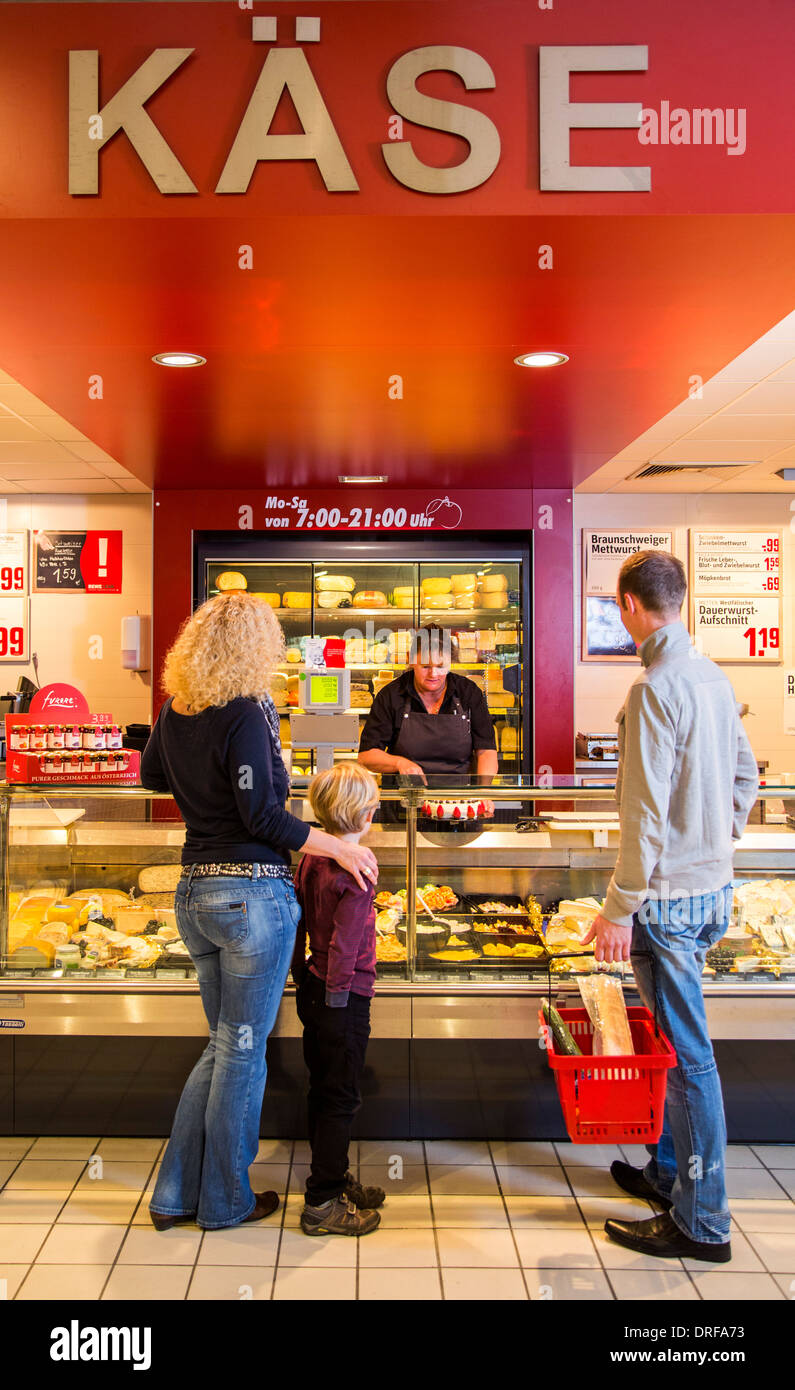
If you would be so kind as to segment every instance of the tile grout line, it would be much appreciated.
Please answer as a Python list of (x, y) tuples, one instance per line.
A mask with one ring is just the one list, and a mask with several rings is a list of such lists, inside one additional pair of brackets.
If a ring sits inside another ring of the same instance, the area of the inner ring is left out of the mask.
[[(558, 1151), (557, 1141), (552, 1141), (554, 1150), (562, 1169), (573, 1199), (593, 1244), (598, 1260), (614, 1301), (620, 1301), (608, 1271), (604, 1265), (595, 1242), (591, 1236), (590, 1227), (580, 1206), (578, 1197), (574, 1192), (572, 1183), (566, 1166)], [(624, 1149), (619, 1149), (622, 1154)]]
[[(12, 1301), (16, 1300), (32, 1270), (33, 1270), (43, 1247), (50, 1235), (64, 1206), (68, 1203), (83, 1175), (83, 1172), (87, 1166), (87, 1160), (83, 1161), (83, 1169), (77, 1176), (64, 1202), (59, 1209), (55, 1219), (49, 1223), (50, 1227), (48, 1231), (29, 1266), (27, 1271), (19, 1285)], [(37, 1191), (47, 1190), (45, 1189), (31, 1189)], [(50, 1160), (31, 1160), (34, 1161), (52, 1161)], [(31, 1224), (29, 1223), (12, 1223), (15, 1224)], [(70, 1160), (61, 1160), (65, 1162)], [(26, 1189), (19, 1189), (21, 1191)]]
[(429, 1169), (429, 1162), (427, 1154), (426, 1141), (422, 1140), (423, 1162), (425, 1170), (426, 1186), (431, 1216), (431, 1223), (437, 1266), (437, 1273), (440, 1289), (440, 1301), (447, 1301), (440, 1256), (439, 1243), (433, 1201), (433, 1195), (431, 1187)]
[(530, 1294), (525, 1271), (522, 1262), (515, 1234), (507, 1205), (506, 1196), (503, 1191), (498, 1169), (492, 1148), (492, 1141), (487, 1141), (487, 1146), (499, 1193), (505, 1213), (523, 1284), (527, 1301), (532, 1301)]
[(102, 1301), (109, 1282), (118, 1264), (119, 1258), (133, 1225), (132, 1224), (144, 1199), (154, 1172), (157, 1166), (158, 1157), (163, 1147), (161, 1142), (161, 1147), (152, 1162), (149, 1175), (144, 1184), (139, 1198), (127, 1223), (127, 1227), (98, 1296), (97, 1302)]
[(295, 1142), (294, 1140), (290, 1142), (290, 1149), (288, 1161), (288, 1172), (285, 1187), (284, 1202), (281, 1222), (279, 1228), (279, 1235), (274, 1256), (274, 1262), (270, 1296), (268, 1301), (274, 1301), (275, 1290), (279, 1269), (279, 1262), (283, 1235), (286, 1224), (287, 1209), (291, 1193), (291, 1182), (294, 1163)]

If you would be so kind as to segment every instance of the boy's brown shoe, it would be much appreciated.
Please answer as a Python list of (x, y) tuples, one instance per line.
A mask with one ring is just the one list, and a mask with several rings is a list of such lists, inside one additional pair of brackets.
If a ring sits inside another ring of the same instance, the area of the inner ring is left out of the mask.
[(305, 1205), (300, 1218), (300, 1225), (304, 1233), (311, 1236), (328, 1235), (358, 1236), (368, 1234), (377, 1228), (380, 1223), (380, 1215), (377, 1211), (369, 1210), (358, 1212), (355, 1206), (343, 1195), (317, 1207)]

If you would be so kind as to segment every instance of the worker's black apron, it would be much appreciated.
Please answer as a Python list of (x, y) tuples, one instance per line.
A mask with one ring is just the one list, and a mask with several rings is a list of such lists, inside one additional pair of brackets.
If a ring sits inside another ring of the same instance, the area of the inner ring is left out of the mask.
[[(411, 697), (407, 696), (402, 707), (397, 741), (391, 751), (395, 755), (419, 764), (431, 784), (435, 776), (470, 778), (473, 749), (470, 715), (464, 710), (459, 696), (454, 696), (452, 712), (432, 715), (411, 708)], [(405, 821), (405, 812), (398, 802), (386, 801), (381, 804), (381, 822), (392, 823)], [(446, 822), (444, 828), (449, 831), (454, 823)]]

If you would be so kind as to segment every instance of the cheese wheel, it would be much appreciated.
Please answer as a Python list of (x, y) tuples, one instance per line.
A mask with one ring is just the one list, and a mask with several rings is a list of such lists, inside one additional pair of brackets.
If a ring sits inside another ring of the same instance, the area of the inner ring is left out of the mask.
[(492, 629), (477, 630), (476, 636), (478, 649), (482, 651), (493, 651), (496, 646), (496, 631)]
[(504, 574), (498, 573), (484, 575), (480, 580), (478, 586), (479, 590), (484, 593), (496, 592), (502, 590), (507, 590), (508, 585), (507, 578)]
[(289, 608), (306, 608), (310, 607), (311, 601), (311, 593), (307, 591), (286, 591), (283, 596), (283, 606)]
[(276, 709), (278, 710), (286, 708), (288, 704), (288, 694), (286, 689), (282, 690), (277, 690), (272, 692), (272, 696)]
[(508, 606), (507, 591), (504, 590), (496, 592), (482, 592), (479, 596), (479, 605), (485, 609), (503, 610)]
[(340, 607), (344, 603), (350, 603), (350, 593), (346, 590), (326, 590), (318, 593), (317, 598), (317, 607), (324, 609), (331, 609)]
[(517, 646), (519, 641), (517, 629), (501, 629), (498, 627), (496, 633), (496, 646)]
[(374, 643), (370, 653), (370, 657), (373, 664), (385, 661), (389, 659), (389, 651), (387, 643), (383, 642)]
[(454, 602), (456, 609), (463, 610), (473, 610), (476, 605), (477, 596), (474, 592), (456, 594)]
[(423, 595), (433, 595), (450, 594), (452, 587), (452, 580), (449, 578), (423, 578), (421, 587)]
[(388, 606), (386, 595), (384, 592), (376, 590), (361, 590), (353, 597), (353, 606), (357, 608), (383, 608)]
[(352, 639), (348, 639), (345, 644), (345, 659), (348, 664), (366, 664), (368, 659), (368, 654), (367, 643), (365, 639), (357, 638)]
[(475, 592), (477, 585), (477, 576), (473, 573), (452, 575), (452, 592), (455, 594), (461, 594)]
[(432, 611), (441, 610), (450, 610), (453, 603), (452, 595), (449, 593), (427, 593), (423, 595), (422, 604), (423, 609)]
[(247, 579), (242, 573), (231, 571), (220, 573), (216, 580), (216, 587), (219, 591), (226, 592), (234, 590), (246, 590), (247, 586)]
[(267, 604), (272, 608), (279, 608), (281, 605), (281, 599), (279, 594), (274, 592), (261, 592), (253, 595), (254, 597)]
[(275, 694), (278, 690), (286, 691), (287, 687), (287, 677), (284, 673), (276, 672), (271, 679), (271, 694)]
[(300, 663), (302, 659), (300, 648), (296, 647), (288, 647), (286, 650), (286, 660), (290, 663)]
[(498, 691), (492, 691), (490, 690), (487, 697), (488, 704), (490, 708), (501, 709), (508, 709), (513, 708), (515, 701), (514, 695), (510, 692), (504, 690)]
[(393, 592), (393, 598), (396, 605), (398, 605), (399, 600), (407, 599), (411, 602), (406, 606), (411, 606), (416, 596), (416, 589), (412, 586), (396, 586)]
[(318, 593), (322, 593), (338, 591), (343, 591), (347, 593), (353, 593), (355, 589), (355, 581), (351, 576), (329, 575), (324, 575), (316, 578), (316, 588)]

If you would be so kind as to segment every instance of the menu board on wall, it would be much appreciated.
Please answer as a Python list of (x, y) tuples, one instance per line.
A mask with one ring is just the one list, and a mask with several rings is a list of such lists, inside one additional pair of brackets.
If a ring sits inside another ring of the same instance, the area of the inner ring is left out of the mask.
[(0, 532), (0, 597), (26, 595), (29, 591), (28, 538), (27, 530), (18, 532)]
[(636, 657), (635, 645), (623, 625), (615, 596), (619, 571), (625, 559), (639, 550), (658, 550), (671, 552), (673, 535), (670, 531), (582, 530), (582, 637), (581, 660), (586, 661), (629, 661)]
[(780, 664), (782, 660), (782, 537), (780, 529), (765, 529), (736, 531), (691, 529), (690, 535), (690, 598), (691, 630), (697, 646), (705, 655), (718, 662), (751, 662), (755, 664)]
[(109, 593), (121, 593), (122, 573), (122, 531), (38, 531), (34, 533), (34, 592), (71, 592), (100, 594)]
[(0, 661), (18, 664), (26, 663), (30, 660), (29, 641), (29, 597), (0, 597)]

